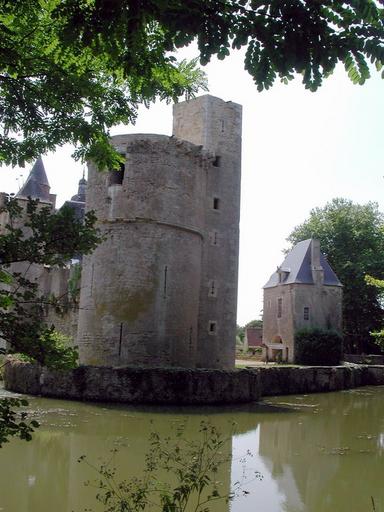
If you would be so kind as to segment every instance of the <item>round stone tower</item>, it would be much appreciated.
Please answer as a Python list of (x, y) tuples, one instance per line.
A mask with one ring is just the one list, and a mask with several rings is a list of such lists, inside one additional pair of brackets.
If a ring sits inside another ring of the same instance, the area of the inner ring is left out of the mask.
[(99, 172), (90, 164), (87, 197), (87, 209), (94, 210), (105, 239), (91, 255), (84, 258), (80, 304), (78, 340), (81, 363), (95, 365), (194, 366), (196, 353), (204, 219), (204, 204), (206, 168), (213, 160), (201, 147), (172, 137), (157, 135), (123, 135), (112, 138), (112, 143), (124, 157), (125, 161), (120, 170), (107, 173)]

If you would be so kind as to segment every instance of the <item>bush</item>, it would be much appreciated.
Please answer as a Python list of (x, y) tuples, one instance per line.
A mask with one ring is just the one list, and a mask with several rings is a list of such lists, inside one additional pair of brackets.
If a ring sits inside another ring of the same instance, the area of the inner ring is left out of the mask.
[(384, 352), (384, 329), (381, 330), (376, 332), (371, 332), (370, 334), (374, 339), (375, 344), (379, 347), (381, 352)]
[(27, 362), (37, 362), (52, 369), (61, 370), (69, 370), (77, 367), (78, 354), (77, 347), (70, 346), (70, 338), (56, 331), (53, 326), (50, 328), (42, 328), (38, 336), (32, 344), (28, 337), (24, 338), (20, 336), (18, 343), (19, 351), (15, 352), (9, 349), (8, 353), (15, 354), (19, 360)]
[(310, 365), (339, 365), (342, 355), (342, 337), (335, 331), (324, 330), (317, 328), (301, 330), (295, 334), (295, 361), (297, 364)]
[(258, 346), (256, 347), (249, 347), (248, 350), (249, 353), (254, 356), (257, 354), (261, 354), (262, 352), (262, 347)]

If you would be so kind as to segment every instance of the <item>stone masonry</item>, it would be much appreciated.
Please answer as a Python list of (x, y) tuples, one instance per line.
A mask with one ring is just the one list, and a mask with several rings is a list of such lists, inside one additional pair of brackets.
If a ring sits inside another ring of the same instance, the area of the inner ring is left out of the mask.
[(78, 343), (81, 363), (89, 365), (114, 366), (128, 365), (230, 368), (234, 366), (235, 350), (240, 184), (241, 132), (241, 109), (239, 105), (207, 95), (175, 106), (173, 136), (139, 134), (114, 136), (111, 141), (126, 160), (119, 171), (102, 173), (89, 163), (87, 209), (94, 210), (105, 239), (93, 254), (84, 258), (79, 312)]
[(294, 336), (297, 331), (302, 329), (315, 327), (342, 333), (342, 285), (323, 255), (320, 251), (320, 245), (318, 240), (308, 239), (297, 244), (286, 257), (284, 261), (271, 276), (264, 288), (263, 323), (263, 343), (265, 347), (265, 356), (268, 360), (279, 359), (290, 362), (294, 362), (295, 358)]

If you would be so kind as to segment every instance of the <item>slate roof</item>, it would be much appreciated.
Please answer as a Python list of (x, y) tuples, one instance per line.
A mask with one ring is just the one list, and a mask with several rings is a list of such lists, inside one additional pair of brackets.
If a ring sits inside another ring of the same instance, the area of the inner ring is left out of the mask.
[(71, 197), (71, 201), (84, 202), (85, 204), (86, 198), (86, 194), (87, 182), (83, 175), (82, 179), (80, 179), (78, 187), (78, 193)]
[(21, 197), (25, 198), (30, 197), (34, 199), (39, 199), (43, 201), (51, 202), (50, 191), (50, 187), (45, 170), (43, 162), (40, 156), (36, 161), (25, 183), (21, 188), (16, 195), (16, 197)]
[(75, 218), (80, 221), (83, 221), (85, 214), (85, 202), (81, 201), (68, 200), (62, 205), (69, 207), (73, 209), (75, 213)]
[[(263, 288), (271, 288), (279, 285), (294, 284), (314, 284), (311, 267), (311, 248), (312, 238), (298, 243), (293, 248), (288, 254), (279, 268), (271, 276), (269, 280)], [(320, 251), (320, 263), (324, 272), (324, 285), (333, 286), (343, 286), (339, 280), (322, 253)], [(279, 283), (279, 270), (284, 273), (283, 281)]]
[(82, 179), (80, 179), (78, 187), (78, 193), (72, 196), (71, 200), (67, 200), (63, 205), (71, 207), (75, 211), (75, 215), (78, 220), (83, 221), (85, 214), (86, 193), (87, 181), (84, 179), (84, 173)]

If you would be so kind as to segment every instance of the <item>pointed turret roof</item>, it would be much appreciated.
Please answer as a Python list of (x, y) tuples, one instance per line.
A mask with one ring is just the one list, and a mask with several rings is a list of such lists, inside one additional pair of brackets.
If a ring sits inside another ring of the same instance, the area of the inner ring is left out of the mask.
[[(264, 288), (271, 288), (279, 285), (294, 284), (314, 284), (312, 269), (312, 247), (313, 239), (309, 239), (298, 243), (293, 248), (287, 255), (280, 267), (271, 276)], [(330, 286), (343, 286), (339, 280), (322, 253), (320, 251), (320, 264), (324, 273), (324, 279), (323, 284)]]
[(51, 202), (50, 187), (45, 170), (43, 162), (41, 157), (38, 157), (25, 183), (16, 195), (16, 197), (30, 197), (34, 199), (39, 199), (43, 201)]

